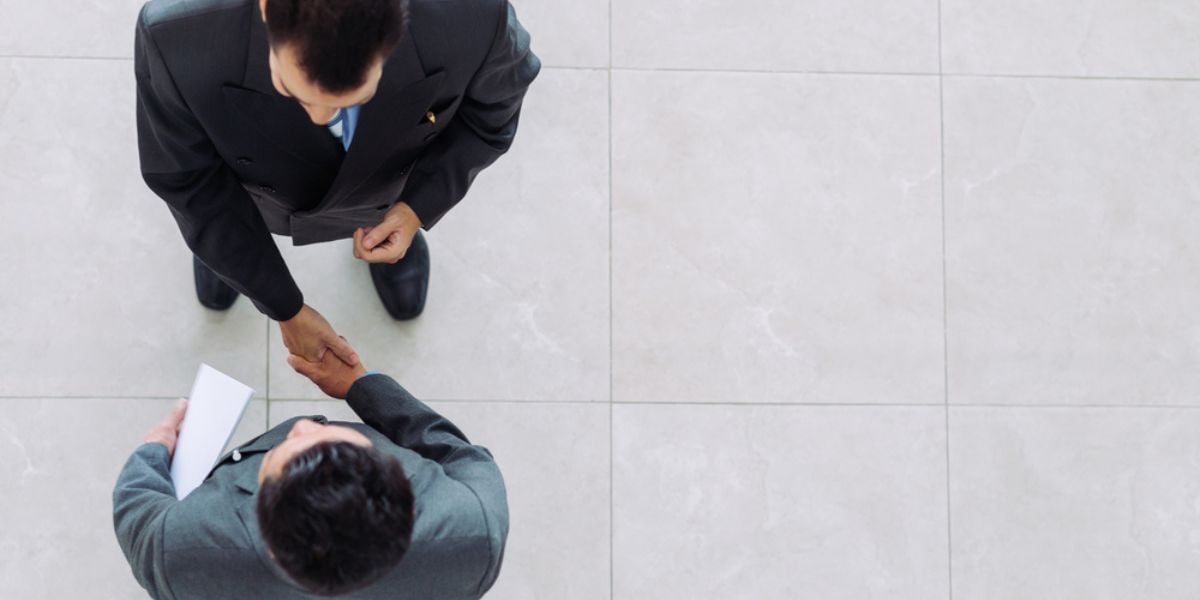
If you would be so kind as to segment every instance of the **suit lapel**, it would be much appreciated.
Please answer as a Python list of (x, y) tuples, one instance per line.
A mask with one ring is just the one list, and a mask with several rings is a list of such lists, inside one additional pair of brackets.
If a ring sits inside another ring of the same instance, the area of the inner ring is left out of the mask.
[[(218, 460), (209, 475), (222, 465), (230, 461), (234, 452), (238, 452), (243, 458), (258, 453), (264, 453), (284, 441), (296, 421), (300, 419), (310, 419), (323, 424), (328, 422), (325, 416), (317, 415), (316, 416), (296, 417), (288, 420), (224, 455)], [(252, 494), (258, 489), (257, 470), (243, 469), (235, 481), (235, 485), (243, 491)]]
[(401, 135), (419, 125), (437, 93), (444, 76), (441, 70), (427, 76), (421, 64), (411, 35), (406, 30), (399, 45), (385, 64), (379, 86), (374, 97), (362, 107), (349, 150), (333, 184), (317, 210), (339, 204), (350, 195), (378, 169), (382, 162), (399, 148), (397, 142)]
[(246, 122), (281, 149), (314, 166), (332, 172), (345, 154), (340, 142), (330, 134), (326, 127), (313, 124), (304, 110), (295, 100), (282, 96), (275, 90), (270, 72), (266, 29), (255, 2), (249, 29), (245, 74), (240, 84), (225, 83), (223, 92), (227, 100)]

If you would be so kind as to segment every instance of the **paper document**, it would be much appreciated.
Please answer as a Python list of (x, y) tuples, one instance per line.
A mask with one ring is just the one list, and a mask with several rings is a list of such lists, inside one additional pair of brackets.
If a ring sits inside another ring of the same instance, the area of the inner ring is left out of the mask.
[(170, 469), (177, 499), (181, 500), (202, 483), (215, 464), (222, 451), (228, 443), (253, 393), (253, 389), (205, 364), (201, 364), (189, 397), (185, 417), (182, 423)]

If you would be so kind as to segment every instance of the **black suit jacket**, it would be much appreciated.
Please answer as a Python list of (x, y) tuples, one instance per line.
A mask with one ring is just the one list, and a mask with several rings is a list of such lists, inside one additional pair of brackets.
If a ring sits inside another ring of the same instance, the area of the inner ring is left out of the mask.
[(350, 237), (357, 227), (376, 225), (395, 202), (406, 201), (428, 229), (464, 196), (476, 174), (508, 150), (515, 134), (523, 95), (541, 67), (529, 46), (529, 38), (507, 0), (410, 0), (407, 32), (385, 64), (376, 96), (363, 107), (348, 153), (323, 125), (314, 125), (297, 102), (278, 93), (271, 84), (266, 33), (256, 0), (153, 0), (144, 6), (136, 29), (135, 58), (139, 152), (143, 179), (169, 206), (191, 251), (270, 317), (281, 321), (293, 317), (303, 305), (303, 298), (269, 233), (288, 235), (299, 245)]

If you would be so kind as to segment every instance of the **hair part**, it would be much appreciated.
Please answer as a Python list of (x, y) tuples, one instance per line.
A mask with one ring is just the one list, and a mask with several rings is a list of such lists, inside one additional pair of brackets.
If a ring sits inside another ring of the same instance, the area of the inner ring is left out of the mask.
[(342, 93), (358, 88), (365, 83), (369, 68), (378, 60), (386, 58), (399, 43), (407, 22), (407, 0), (266, 0), (265, 16), (269, 43), (274, 48), (289, 46), (295, 51), (302, 69), (316, 86), (329, 93)]
[(345, 442), (328, 442), (314, 445), (289, 461), (279, 476), (266, 478), (260, 488), (256, 507), (261, 533), (277, 564), (310, 592), (323, 595), (337, 595), (363, 588), (381, 578), (401, 561), (409, 546), (412, 531), (414, 503), (410, 484), (399, 461), (372, 448)]

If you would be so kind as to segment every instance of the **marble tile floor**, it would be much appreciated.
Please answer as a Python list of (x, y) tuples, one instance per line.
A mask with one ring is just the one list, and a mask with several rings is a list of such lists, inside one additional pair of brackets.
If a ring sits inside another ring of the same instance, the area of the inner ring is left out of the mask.
[[(1141, 1), (772, 0), (513, 0), (546, 67), (530, 92), (513, 152), (479, 177), (469, 197), (428, 235), (434, 260), (428, 311), (415, 323), (390, 323), (345, 242), (299, 248), (277, 239), (309, 301), (355, 344), (369, 367), (390, 373), (493, 451), (507, 478), (513, 517), (505, 568), (490, 597), (502, 599), (1192, 599), (1200, 597), (1200, 103), (1200, 2)], [(0, 519), (0, 599), (142, 598), (110, 531), (110, 486), (128, 453), (206, 361), (253, 386), (258, 394), (235, 437), (243, 440), (295, 414), (353, 415), (288, 369), (277, 328), (243, 299), (225, 314), (206, 311), (194, 301), (188, 254), (166, 209), (143, 185), (136, 164), (131, 26), (142, 1), (0, 3)]]

